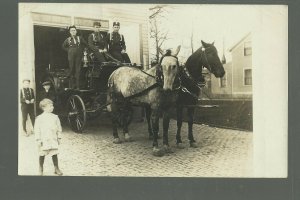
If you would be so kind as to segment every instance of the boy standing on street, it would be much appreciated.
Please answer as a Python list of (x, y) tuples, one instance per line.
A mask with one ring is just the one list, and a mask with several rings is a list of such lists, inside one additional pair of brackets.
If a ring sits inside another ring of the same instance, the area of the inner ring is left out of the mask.
[(53, 103), (50, 99), (44, 99), (38, 104), (43, 111), (43, 113), (37, 117), (36, 122), (34, 127), (35, 139), (38, 144), (39, 154), (39, 171), (40, 175), (43, 175), (43, 168), (44, 160), (46, 155), (52, 156), (52, 160), (54, 165), (54, 173), (60, 176), (63, 175), (58, 166), (58, 159), (57, 154), (59, 153), (58, 148), (61, 138), (62, 127), (58, 116), (52, 113), (54, 108)]
[(20, 92), (21, 92), (20, 97), (21, 106), (22, 116), (22, 123), (23, 131), (27, 137), (28, 136), (30, 135), (30, 132), (27, 132), (26, 125), (26, 123), (28, 115), (29, 114), (31, 121), (33, 127), (35, 122), (34, 109), (34, 104), (35, 98), (33, 89), (29, 87), (30, 85), (30, 80), (28, 79), (24, 79), (23, 82), (23, 87)]

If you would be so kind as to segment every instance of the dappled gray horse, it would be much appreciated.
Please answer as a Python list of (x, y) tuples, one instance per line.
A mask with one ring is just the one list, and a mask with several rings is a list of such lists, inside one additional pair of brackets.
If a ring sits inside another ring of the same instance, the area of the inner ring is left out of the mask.
[[(121, 141), (118, 135), (117, 126), (118, 128), (118, 120), (119, 112), (123, 112), (122, 124), (125, 141), (130, 141), (131, 139), (128, 130), (128, 123), (125, 122), (128, 110), (132, 104), (141, 105), (148, 105), (152, 109), (151, 118), (151, 125), (153, 133), (153, 153), (155, 156), (159, 156), (163, 154), (162, 152), (169, 150), (166, 144), (162, 150), (158, 148), (158, 128), (159, 114), (162, 109), (164, 113), (170, 111), (162, 105), (167, 105), (169, 100), (168, 95), (172, 91), (175, 78), (177, 75), (179, 66), (177, 56), (180, 50), (180, 45), (178, 48), (174, 51), (168, 51), (168, 53), (162, 57), (160, 61), (157, 65), (146, 71), (143, 71), (136, 68), (124, 66), (119, 68), (113, 72), (108, 81), (108, 89), (107, 102), (112, 104), (108, 105), (108, 110), (111, 111), (112, 117), (114, 143), (119, 144)], [(168, 144), (167, 137), (165, 135), (163, 143)], [(168, 134), (167, 132), (163, 134)]]

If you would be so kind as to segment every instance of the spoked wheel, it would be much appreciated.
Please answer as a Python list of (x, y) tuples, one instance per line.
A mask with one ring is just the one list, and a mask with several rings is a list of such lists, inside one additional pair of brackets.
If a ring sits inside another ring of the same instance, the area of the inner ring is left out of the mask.
[(81, 133), (85, 126), (86, 122), (86, 111), (84, 103), (80, 96), (76, 95), (72, 95), (68, 100), (67, 105), (68, 121), (71, 128), (74, 132)]

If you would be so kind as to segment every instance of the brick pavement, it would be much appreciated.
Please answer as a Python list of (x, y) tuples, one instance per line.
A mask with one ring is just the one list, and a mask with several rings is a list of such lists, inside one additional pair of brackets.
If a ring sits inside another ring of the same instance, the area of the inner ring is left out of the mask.
[[(67, 126), (63, 126), (62, 143), (60, 146), (59, 165), (65, 176), (163, 176), (186, 177), (252, 177), (252, 132), (248, 132), (216, 128), (194, 124), (194, 132), (195, 138), (199, 145), (199, 148), (189, 148), (187, 137), (187, 124), (183, 122), (182, 132), (182, 136), (186, 149), (175, 149), (176, 120), (171, 120), (169, 136), (170, 144), (175, 152), (171, 154), (160, 157), (154, 157), (152, 154), (152, 141), (148, 140), (147, 124), (135, 122), (129, 127), (134, 141), (129, 143), (116, 144), (112, 144), (111, 125), (108, 120), (99, 120), (97, 121), (89, 121), (87, 127), (83, 134), (79, 134), (72, 132)], [(19, 138), (19, 175), (37, 175), (38, 169), (38, 158), (36, 146), (34, 142), (34, 136), (26, 137), (20, 133)], [(46, 157), (45, 164), (45, 175), (53, 175), (53, 167), (51, 157)], [(162, 141), (160, 138), (160, 145)]]

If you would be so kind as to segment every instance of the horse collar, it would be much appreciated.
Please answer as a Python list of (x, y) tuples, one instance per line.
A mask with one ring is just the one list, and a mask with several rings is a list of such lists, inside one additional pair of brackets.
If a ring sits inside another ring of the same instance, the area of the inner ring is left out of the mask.
[(203, 86), (203, 83), (200, 82), (195, 80), (191, 75), (187, 69), (186, 67), (183, 68), (184, 74), (188, 79), (189, 79), (197, 86), (201, 88), (202, 87), (205, 85), (205, 81)]

